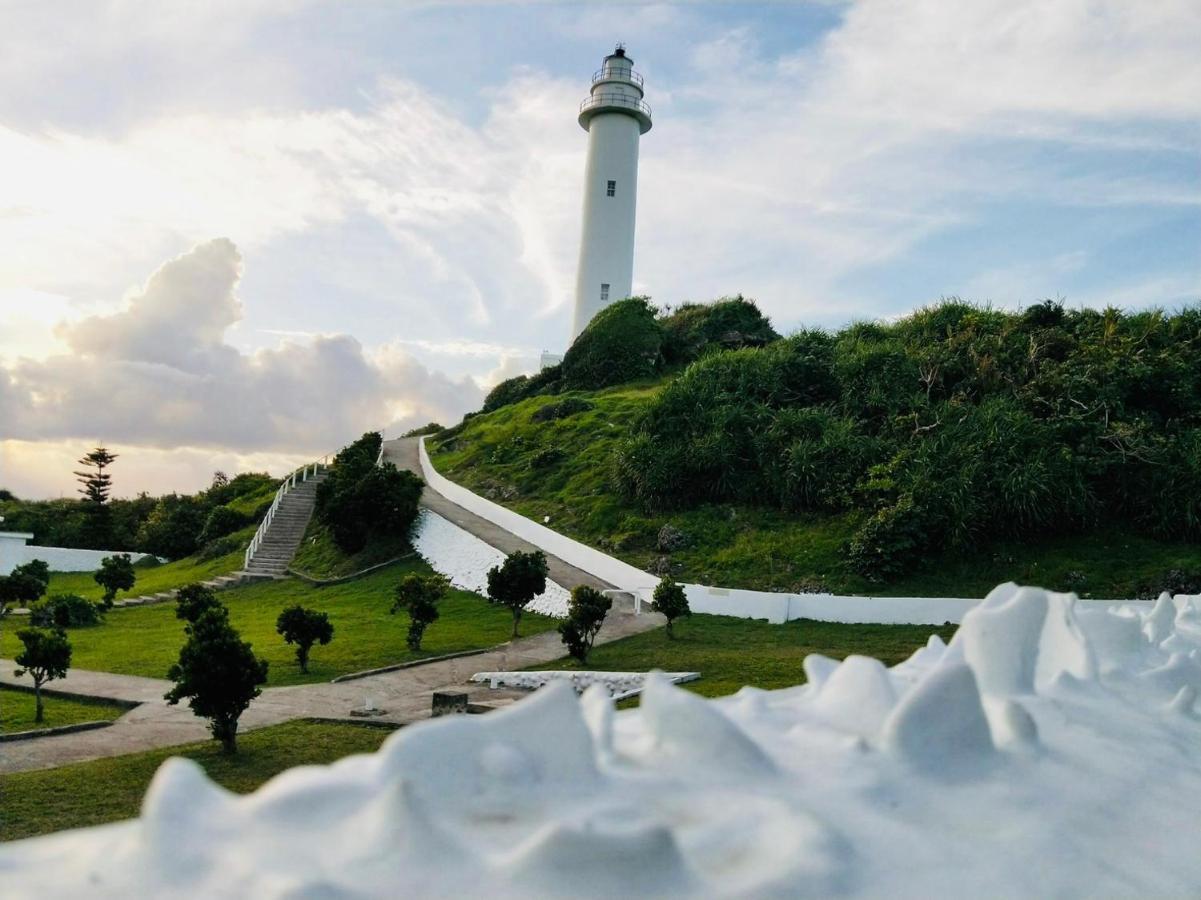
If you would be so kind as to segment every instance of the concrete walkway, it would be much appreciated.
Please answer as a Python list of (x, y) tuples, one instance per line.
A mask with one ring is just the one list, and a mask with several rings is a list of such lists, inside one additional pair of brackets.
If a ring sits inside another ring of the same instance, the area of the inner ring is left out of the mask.
[[(241, 718), (241, 732), (308, 716), (350, 720), (349, 710), (362, 707), (369, 696), (385, 714), (373, 720), (406, 724), (429, 716), (433, 692), (450, 688), (471, 694), (473, 700), (516, 695), (469, 684), (470, 675), (483, 671), (511, 671), (544, 664), (564, 656), (564, 649), (556, 631), (517, 640), (487, 653), (437, 662), (342, 683), (266, 688)], [(66, 679), (51, 683), (50, 688), (84, 696), (139, 702), (109, 728), (0, 744), (0, 774), (39, 769), (208, 739), (206, 721), (196, 718), (185, 705), (169, 706), (162, 698), (171, 685), (169, 681), (72, 669)], [(505, 553), (536, 548), (426, 488), (421, 503)], [(655, 613), (633, 614), (631, 601), (617, 598), (596, 643), (604, 643), (660, 627), (664, 619)], [(582, 584), (609, 590), (609, 585), (556, 558), (548, 557), (551, 578), (567, 588)], [(385, 457), (401, 467), (417, 471), (417, 441), (408, 439), (385, 442)], [(31, 683), (14, 676), (15, 663), (0, 659), (0, 684)]]
[[(540, 548), (454, 503), (435, 491), (427, 487), (421, 499), (421, 504), (498, 549), (507, 554), (517, 551), (530, 552)], [(550, 577), (554, 581), (569, 590), (579, 585), (587, 585), (598, 590), (614, 590), (614, 586), (549, 554), (547, 558)], [(418, 447), (419, 438), (407, 438), (383, 442), (384, 459), (421, 477)]]

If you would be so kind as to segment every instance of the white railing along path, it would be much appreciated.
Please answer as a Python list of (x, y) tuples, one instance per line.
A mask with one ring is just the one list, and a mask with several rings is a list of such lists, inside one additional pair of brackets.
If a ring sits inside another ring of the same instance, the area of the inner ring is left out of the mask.
[(274, 496), (271, 506), (259, 525), (244, 555), (244, 569), (248, 568), (255, 554), (261, 545), (285, 495), (296, 487), (297, 483), (303, 483), (323, 470), (328, 470), (331, 454), (326, 454), (317, 460), (295, 470), (285, 478)]
[[(284, 496), (299, 483), (303, 483), (323, 470), (329, 470), (331, 458), (337, 454), (326, 454), (317, 460), (297, 469), (284, 479), (274, 498), (271, 506), (261, 522), (244, 555), (244, 569), (247, 568), (263, 541)], [(381, 446), (375, 463), (378, 467), (384, 459), (384, 428), (378, 432), (381, 438)]]

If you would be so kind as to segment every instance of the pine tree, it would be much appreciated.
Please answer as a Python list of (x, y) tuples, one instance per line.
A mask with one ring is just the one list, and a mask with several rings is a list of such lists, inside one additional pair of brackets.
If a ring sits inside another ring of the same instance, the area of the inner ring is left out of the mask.
[(97, 447), (80, 459), (77, 463), (86, 468), (73, 472), (82, 486), (79, 490), (89, 514), (88, 521), (88, 538), (93, 547), (101, 548), (111, 540), (111, 522), (107, 503), (111, 491), (112, 477), (106, 470), (118, 457), (103, 447)]

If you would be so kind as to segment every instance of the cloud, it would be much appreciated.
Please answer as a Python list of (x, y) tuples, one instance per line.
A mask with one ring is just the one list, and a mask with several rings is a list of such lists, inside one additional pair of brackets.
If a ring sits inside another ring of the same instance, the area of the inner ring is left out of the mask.
[(303, 342), (285, 340), (276, 347), (245, 354), (224, 342), (224, 336), (242, 312), (236, 292), (242, 268), (239, 250), (226, 238), (201, 244), (162, 265), (116, 314), (88, 318), (61, 330), (74, 353), (16, 362), (0, 385), (0, 404), (7, 404), (4, 439), (102, 439), (115, 445), (212, 447), (238, 452), (317, 453), (333, 450), (364, 431), (421, 424), (436, 418), (450, 422), (478, 405), (482, 394), (470, 378), (455, 380), (428, 370), (398, 346), (387, 346), (372, 355), (348, 335), (322, 335)]

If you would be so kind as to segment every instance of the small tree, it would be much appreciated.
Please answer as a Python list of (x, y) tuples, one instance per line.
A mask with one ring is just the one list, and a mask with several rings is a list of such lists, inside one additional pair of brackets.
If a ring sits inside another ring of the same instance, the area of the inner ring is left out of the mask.
[(25, 648), (14, 660), (21, 667), (14, 671), (18, 678), (28, 673), (34, 684), (36, 710), (35, 722), (40, 723), (44, 721), (44, 709), (41, 691), (43, 683), (65, 677), (71, 661), (72, 648), (65, 634), (61, 629), (47, 630), (36, 628), (29, 628), (17, 632), (17, 636)]
[(585, 585), (581, 585), (572, 590), (567, 619), (559, 626), (559, 633), (570, 654), (582, 664), (586, 662), (596, 637), (612, 604), (612, 600), (597, 590)]
[(84, 468), (73, 473), (82, 486), (78, 491), (83, 495), (88, 515), (89, 538), (94, 546), (101, 546), (109, 539), (111, 530), (110, 511), (107, 505), (112, 485), (112, 476), (105, 470), (119, 457), (103, 447), (97, 447), (77, 461)]
[(9, 613), (9, 604), (21, 603), (28, 607), (42, 597), (47, 588), (49, 580), (48, 567), (44, 561), (35, 560), (15, 568), (6, 576), (0, 576), (0, 619)]
[(653, 594), (653, 607), (667, 619), (666, 630), (668, 637), (674, 639), (673, 624), (677, 618), (691, 615), (686, 593), (683, 585), (676, 583), (665, 577), (656, 587)]
[(186, 627), (187, 638), (180, 652), (179, 661), (170, 668), (167, 675), (176, 684), (164, 697), (172, 706), (187, 697), (194, 715), (208, 719), (213, 737), (221, 742), (225, 753), (236, 753), (236, 740), (239, 719), (252, 700), (261, 694), (259, 686), (267, 680), (268, 662), (255, 656), (251, 644), (242, 640), (239, 634), (229, 623), (227, 610), (219, 604), (206, 609)]
[(103, 600), (105, 608), (111, 608), (118, 591), (128, 591), (132, 589), (136, 581), (136, 575), (129, 554), (118, 554), (101, 559), (100, 569), (94, 573), (94, 581), (104, 589)]
[(512, 638), (518, 637), (518, 628), (521, 616), (527, 604), (545, 591), (548, 568), (545, 554), (541, 551), (529, 552), (516, 551), (507, 557), (501, 566), (490, 569), (487, 574), (488, 601), (509, 607), (513, 617)]
[(15, 574), (19, 573), (35, 579), (41, 583), (44, 592), (49, 584), (50, 578), (49, 565), (45, 561), (36, 559), (15, 568), (11, 574)]
[(443, 576), (438, 574), (424, 575), (409, 574), (404, 577), (398, 585), (395, 592), (395, 599), (390, 611), (393, 615), (402, 609), (408, 612), (410, 623), (406, 642), (410, 651), (420, 651), (425, 628), (440, 617), (436, 604), (447, 594), (451, 583)]
[(327, 646), (333, 638), (334, 628), (326, 613), (295, 605), (281, 610), (276, 623), (276, 630), (288, 644), (295, 644), (297, 659), (302, 673), (308, 673), (308, 660), (311, 648), (316, 643)]
[(179, 589), (176, 596), (176, 617), (190, 623), (195, 623), (204, 612), (212, 608), (224, 609), (213, 590), (201, 584), (193, 583)]

